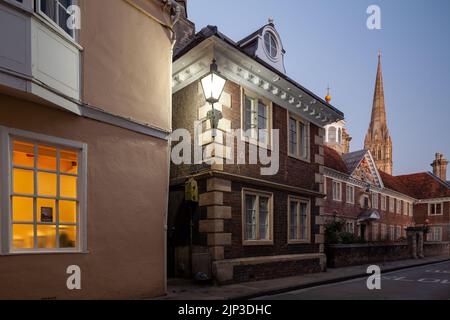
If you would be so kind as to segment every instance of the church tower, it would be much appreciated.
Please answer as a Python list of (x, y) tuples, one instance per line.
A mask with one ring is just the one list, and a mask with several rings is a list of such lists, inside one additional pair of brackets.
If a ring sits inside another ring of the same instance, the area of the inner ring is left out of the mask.
[(393, 169), (392, 146), (392, 142), (387, 125), (384, 91), (383, 84), (381, 60), (381, 53), (378, 54), (378, 66), (372, 112), (370, 125), (365, 140), (365, 149), (370, 150), (379, 170), (392, 175)]

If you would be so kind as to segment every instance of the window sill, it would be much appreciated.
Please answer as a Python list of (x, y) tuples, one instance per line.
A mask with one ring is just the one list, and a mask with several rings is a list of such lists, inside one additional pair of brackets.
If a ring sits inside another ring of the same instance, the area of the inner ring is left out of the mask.
[(288, 153), (288, 157), (292, 158), (293, 159), (301, 161), (306, 163), (311, 164), (311, 160), (310, 157), (305, 158), (299, 157), (295, 155)]
[(274, 241), (262, 241), (256, 240), (254, 241), (243, 241), (243, 246), (272, 246), (274, 245)]
[(28, 256), (32, 256), (37, 255), (35, 256), (48, 255), (83, 255), (90, 254), (90, 251), (68, 251), (70, 250), (64, 251), (31, 251), (26, 250), (22, 251), (13, 251), (9, 253), (4, 254), (0, 254), (0, 256), (23, 256), (27, 255)]
[(289, 240), (288, 243), (288, 245), (299, 245), (312, 244), (311, 240)]

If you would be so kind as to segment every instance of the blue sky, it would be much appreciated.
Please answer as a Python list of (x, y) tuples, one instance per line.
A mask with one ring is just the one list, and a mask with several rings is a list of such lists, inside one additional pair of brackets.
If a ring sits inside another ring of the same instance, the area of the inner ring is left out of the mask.
[[(188, 0), (189, 18), (195, 22), (198, 30), (209, 24), (218, 26), (220, 31), (237, 41), (266, 24), (269, 17), (273, 17), (277, 29), (281, 35), (286, 52), (285, 63), (288, 75), (320, 96), (325, 96), (327, 84), (331, 86), (333, 99), (332, 103), (346, 114), (348, 128), (352, 137), (352, 150), (362, 149), (370, 119), (377, 64), (377, 53), (380, 48), (383, 54), (383, 73), (389, 126), (394, 145), (394, 175), (432, 170), (430, 166), (436, 152), (442, 152), (450, 159), (450, 91), (450, 0), (417, 1), (401, 0), (344, 0)], [(382, 30), (368, 30), (366, 26), (368, 6), (374, 4), (380, 6), (382, 15)]]

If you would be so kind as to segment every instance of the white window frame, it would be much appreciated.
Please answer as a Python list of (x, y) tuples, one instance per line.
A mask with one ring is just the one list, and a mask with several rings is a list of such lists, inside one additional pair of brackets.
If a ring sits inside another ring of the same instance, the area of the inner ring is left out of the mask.
[(383, 211), (387, 211), (387, 196), (385, 195), (381, 195), (381, 210)]
[[(292, 113), (288, 112), (287, 123), (287, 136), (288, 140), (287, 147), (288, 155), (293, 158), (307, 162), (311, 162), (311, 142), (310, 144), (311, 134), (310, 129), (311, 127), (309, 122), (296, 115)], [(296, 121), (297, 149), (295, 153), (291, 153), (291, 142), (290, 125), (291, 119)], [(300, 126), (301, 124), (305, 127), (306, 135), (303, 142), (301, 139), (301, 133)], [(306, 148), (306, 156), (302, 156), (302, 148)], [(306, 143), (306, 145), (302, 144)]]
[[(444, 203), (442, 202), (436, 202), (434, 203), (429, 203), (428, 206), (428, 215), (431, 216), (442, 216), (444, 212)], [(437, 213), (437, 205), (440, 205), (441, 211), (440, 209), (440, 213)], [(435, 208), (435, 212), (433, 215), (432, 210), (433, 206)]]
[[(56, 22), (44, 12), (41, 9), (41, 0), (36, 0), (36, 4), (35, 11), (39, 16), (47, 22), (51, 24), (51, 26), (57, 29), (59, 33), (60, 33), (72, 40), (77, 42), (78, 38), (78, 30), (71, 30), (73, 31), (73, 35), (72, 35), (68, 33)], [(72, 5), (78, 5), (78, 0), (72, 0)], [(57, 11), (57, 14), (59, 18), (59, 11)], [(59, 6), (59, 0), (54, 0), (57, 1)]]
[[(334, 180), (333, 179), (332, 186), (332, 194), (333, 200), (338, 202), (342, 202), (342, 183), (338, 181)], [(335, 195), (335, 184), (337, 187), (338, 185), (338, 189), (336, 189), (337, 190), (339, 190), (339, 198), (336, 193)]]
[(391, 225), (389, 227), (389, 240), (392, 241), (396, 241), (395, 237), (396, 231), (396, 230), (395, 226)]
[[(430, 232), (427, 236), (427, 241), (432, 242), (442, 242), (443, 236), (443, 227), (439, 226), (435, 226), (437, 227), (432, 227), (430, 228)], [(436, 231), (439, 230), (439, 232)]]
[[(0, 213), (1, 225), (0, 250), (0, 255), (15, 255), (59, 253), (87, 253), (87, 150), (87, 144), (55, 137), (22, 130), (0, 126), (0, 166), (1, 170), (0, 197), (1, 202)], [(13, 148), (12, 143), (13, 139), (22, 139), (26, 141), (45, 145), (79, 150), (78, 154), (79, 160), (79, 166), (77, 191), (79, 206), (79, 219), (78, 223), (79, 229), (77, 236), (77, 246), (73, 249), (69, 248), (65, 249), (35, 249), (13, 250), (11, 238), (12, 234), (11, 225), (12, 208), (11, 204), (12, 186), (12, 156)]]
[(409, 205), (410, 209), (409, 207), (409, 216), (412, 217), (414, 216), (414, 206), (411, 202)]
[(396, 200), (395, 198), (390, 196), (389, 199), (389, 212), (391, 213), (395, 213), (395, 206)]
[[(355, 204), (355, 187), (347, 184), (346, 187), (346, 203), (349, 204)], [(349, 191), (350, 189), (350, 193)]]
[[(287, 231), (288, 237), (288, 244), (298, 244), (311, 243), (311, 202), (309, 199), (293, 196), (289, 196), (288, 199), (288, 233)], [(307, 229), (307, 235), (305, 239), (299, 239), (300, 232), (302, 227), (300, 221), (300, 204), (307, 204), (307, 219), (306, 223)], [(296, 202), (298, 206), (297, 207), (298, 212), (297, 213), (297, 239), (291, 239), (291, 202)]]
[[(241, 196), (242, 198), (241, 213), (242, 211), (242, 242), (244, 246), (272, 245), (274, 244), (273, 231), (273, 212), (274, 208), (273, 199), (273, 193), (266, 192), (247, 188), (243, 188)], [(247, 240), (245, 232), (246, 230), (246, 195), (256, 196), (256, 235), (257, 240)], [(259, 197), (269, 197), (269, 209), (268, 216), (269, 214), (268, 225), (268, 229), (269, 239), (258, 240), (259, 228)]]
[(405, 216), (409, 216), (409, 203), (407, 201), (403, 201), (403, 213)]
[(401, 214), (402, 212), (401, 213), (402, 209), (401, 201), (400, 199), (396, 199), (396, 214)]
[(372, 193), (372, 198), (371, 200), (372, 204), (372, 208), (374, 209), (378, 209), (379, 207), (379, 203), (378, 205), (379, 200), (379, 196), (378, 193)]

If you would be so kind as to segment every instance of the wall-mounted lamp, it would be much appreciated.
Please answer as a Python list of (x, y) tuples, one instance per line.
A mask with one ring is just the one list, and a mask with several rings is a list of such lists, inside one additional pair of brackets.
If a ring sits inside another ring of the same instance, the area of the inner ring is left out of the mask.
[(218, 67), (214, 58), (210, 67), (210, 72), (206, 76), (201, 79), (201, 83), (205, 98), (206, 101), (211, 104), (212, 110), (208, 112), (207, 116), (210, 122), (213, 133), (212, 135), (215, 139), (219, 122), (223, 117), (222, 113), (214, 108), (215, 103), (219, 102), (220, 98), (222, 94), (226, 83), (226, 79), (222, 77), (218, 71)]

